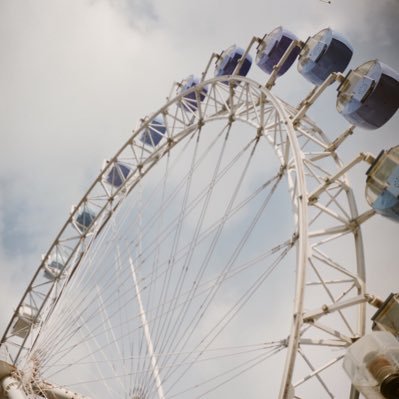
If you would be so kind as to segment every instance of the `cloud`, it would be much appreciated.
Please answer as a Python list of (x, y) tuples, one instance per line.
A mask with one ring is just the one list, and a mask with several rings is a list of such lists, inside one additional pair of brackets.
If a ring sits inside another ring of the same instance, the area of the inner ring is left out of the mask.
[(399, 35), (399, 28), (397, 22), (399, 15), (399, 8), (396, 0), (385, 0), (377, 3), (371, 0), (361, 1), (356, 0), (347, 4), (346, 11), (337, 25), (341, 26), (345, 26), (349, 36), (355, 45), (355, 58), (362, 62), (376, 58), (397, 68), (399, 57), (397, 42)]
[[(103, 159), (111, 157), (127, 138), (139, 119), (163, 105), (172, 83), (193, 73), (199, 76), (212, 52), (219, 52), (234, 43), (245, 47), (253, 35), (261, 36), (280, 24), (289, 28), (303, 40), (327, 26), (345, 34), (355, 46), (353, 66), (376, 57), (399, 70), (398, 48), (396, 41), (399, 36), (397, 0), (353, 0), (345, 2), (333, 0), (330, 6), (315, 0), (247, 1), (235, 4), (228, 0), (185, 1), (181, 0), (96, 0), (79, 2), (42, 0), (0, 1), (0, 50), (2, 54), (0, 81), (2, 92), (0, 99), (0, 132), (1, 148), (0, 171), (1, 196), (0, 203), (0, 302), (2, 306), (0, 330), (4, 328), (11, 314), (47, 248), (68, 216), (71, 205), (79, 200), (100, 170)], [(371, 291), (383, 296), (390, 290), (396, 290), (397, 272), (395, 253), (398, 226), (378, 217), (365, 225), (365, 237)], [(381, 148), (396, 145), (398, 115), (383, 128), (376, 132), (359, 131), (349, 139), (341, 154), (346, 162), (361, 150), (377, 154)], [(346, 123), (335, 114), (335, 88), (329, 88), (311, 114), (332, 138), (339, 135)], [(294, 103), (310, 89), (293, 68), (277, 85), (275, 92)], [(353, 175), (360, 192), (361, 206), (365, 207), (363, 198), (364, 170)], [(268, 79), (253, 65), (250, 75), (261, 82)], [(381, 275), (393, 277), (381, 280)]]
[(107, 3), (126, 21), (131, 28), (143, 32), (147, 31), (154, 27), (159, 21), (159, 17), (151, 0), (91, 0), (91, 4), (94, 5), (98, 3)]

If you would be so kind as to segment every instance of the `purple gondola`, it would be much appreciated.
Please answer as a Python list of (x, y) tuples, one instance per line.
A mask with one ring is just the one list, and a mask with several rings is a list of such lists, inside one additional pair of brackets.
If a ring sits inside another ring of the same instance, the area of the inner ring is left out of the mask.
[(160, 116), (156, 116), (150, 123), (143, 133), (140, 139), (143, 143), (153, 147), (157, 146), (163, 137), (165, 136), (166, 128), (162, 118)]
[[(182, 106), (187, 110), (193, 111), (197, 109), (198, 105), (197, 100), (197, 96), (195, 91), (193, 91), (183, 96), (184, 101), (182, 102)], [(182, 93), (196, 86), (200, 83), (198, 78), (191, 75), (185, 79), (181, 84), (178, 90), (178, 94)], [(207, 94), (207, 88), (203, 87), (200, 92), (198, 100), (202, 102)]]
[(343, 83), (338, 88), (337, 105), (337, 109), (351, 124), (368, 129), (377, 129), (386, 123), (395, 113), (399, 106), (399, 73), (377, 60), (373, 60), (365, 63), (349, 73)]
[[(235, 45), (233, 45), (226, 50), (222, 52), (220, 57), (216, 64), (215, 72), (215, 76), (218, 77), (218, 76), (231, 75), (234, 71), (243, 55), (245, 51)], [(252, 58), (248, 53), (241, 67), (238, 72), (238, 75), (242, 76), (246, 76), (252, 64)]]
[(88, 209), (82, 211), (82, 212), (78, 214), (75, 220), (76, 226), (81, 233), (84, 233), (89, 229), (93, 222), (95, 218), (95, 213), (90, 210), (86, 210)]
[(298, 64), (298, 70), (307, 80), (316, 85), (321, 85), (329, 75), (334, 72), (343, 72), (349, 64), (353, 54), (353, 48), (346, 38), (336, 32), (332, 31), (330, 28), (326, 28), (307, 40), (302, 50), (299, 55)]
[[(280, 26), (275, 29), (264, 38), (258, 49), (256, 59), (256, 63), (265, 73), (271, 74), (275, 65), (277, 65), (292, 42), (298, 40), (294, 34)], [(300, 52), (300, 46), (295, 46), (284, 63), (282, 65), (276, 76), (282, 76), (292, 65)]]
[(115, 162), (115, 163), (110, 170), (106, 177), (106, 182), (115, 187), (118, 188), (124, 183), (129, 174), (131, 170), (130, 168), (122, 163), (118, 162)]

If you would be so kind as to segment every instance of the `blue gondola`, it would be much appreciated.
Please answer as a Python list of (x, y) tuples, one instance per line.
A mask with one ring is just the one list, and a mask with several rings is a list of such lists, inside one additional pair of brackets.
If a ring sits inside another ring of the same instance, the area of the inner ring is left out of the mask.
[(387, 151), (382, 151), (367, 172), (366, 189), (366, 198), (369, 204), (376, 212), (393, 220), (399, 222), (399, 145)]
[(86, 209), (79, 213), (76, 218), (75, 221), (76, 226), (81, 233), (85, 233), (89, 228), (92, 224), (95, 218), (95, 214), (90, 210)]
[(150, 123), (143, 133), (140, 139), (143, 143), (153, 147), (157, 146), (163, 137), (165, 136), (166, 128), (162, 118), (160, 116), (156, 116)]
[(373, 60), (365, 63), (349, 73), (343, 83), (338, 87), (337, 110), (352, 124), (368, 129), (377, 129), (386, 123), (395, 113), (399, 106), (399, 73), (377, 60)]
[[(185, 109), (193, 111), (197, 109), (198, 104), (197, 103), (197, 99), (196, 92), (195, 91), (183, 96), (184, 102), (182, 102), (182, 105)], [(179, 94), (196, 86), (199, 84), (199, 79), (191, 75), (184, 80), (178, 90), (178, 94)], [(206, 87), (203, 87), (199, 96), (199, 101), (203, 101), (207, 92)]]
[(333, 31), (328, 27), (307, 40), (299, 56), (298, 63), (298, 70), (307, 80), (316, 85), (320, 85), (332, 72), (343, 72), (349, 64), (353, 54), (353, 49), (350, 43), (341, 35)]
[[(294, 34), (280, 26), (268, 34), (259, 46), (256, 58), (256, 64), (265, 72), (269, 74), (273, 73), (273, 67), (278, 64), (286, 51), (293, 41), (298, 40)], [(283, 64), (277, 74), (277, 76), (283, 75), (292, 65), (300, 52), (300, 46), (295, 46), (285, 62)]]
[(119, 162), (115, 162), (115, 163), (110, 170), (106, 177), (106, 182), (115, 187), (118, 188), (124, 183), (129, 174), (131, 170), (129, 167)]
[[(226, 50), (222, 52), (222, 53), (216, 64), (215, 72), (215, 76), (218, 77), (218, 76), (231, 75), (234, 71), (243, 55), (245, 51), (235, 45), (233, 45)], [(246, 76), (252, 64), (252, 58), (248, 53), (241, 67), (239, 71), (237, 75)]]

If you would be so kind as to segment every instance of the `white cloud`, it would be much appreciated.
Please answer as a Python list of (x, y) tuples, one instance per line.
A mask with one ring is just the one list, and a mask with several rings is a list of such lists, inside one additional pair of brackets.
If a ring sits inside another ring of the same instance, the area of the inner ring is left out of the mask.
[[(109, 158), (128, 137), (137, 120), (159, 108), (164, 102), (172, 83), (192, 73), (199, 75), (205, 66), (211, 53), (220, 51), (234, 43), (245, 46), (253, 35), (261, 36), (279, 25), (284, 25), (303, 39), (328, 25), (350, 37), (356, 50), (353, 65), (377, 57), (399, 70), (399, 58), (396, 44), (398, 9), (396, 0), (356, 0), (348, 2), (333, 0), (330, 6), (316, 0), (291, 1), (287, 0), (233, 2), (226, 0), (183, 1), (179, 0), (130, 1), (126, 0), (61, 1), (39, 0), (0, 2), (0, 50), (2, 54), (0, 72), (0, 134), (1, 148), (0, 171), (1, 194), (0, 211), (0, 302), (2, 306), (0, 330), (4, 329), (7, 320), (46, 249), (67, 217), (71, 205), (79, 200), (101, 167), (102, 159)], [(395, 249), (398, 226), (381, 218), (369, 222), (365, 227), (366, 248), (371, 288), (382, 296), (397, 289), (398, 270), (395, 261)], [(342, 156), (348, 161), (355, 151), (367, 150), (376, 154), (382, 146), (388, 147), (397, 144), (397, 115), (389, 124), (378, 132), (360, 132), (350, 140)], [(284, 96), (306, 92), (309, 88), (293, 70), (275, 91)], [(321, 115), (321, 111), (314, 113), (315, 119), (325, 123), (328, 133), (335, 136), (337, 127), (345, 125), (334, 116)], [(334, 105), (335, 90), (330, 88), (324, 96), (330, 107)], [(364, 172), (356, 172), (353, 177), (363, 185)], [(259, 77), (260, 72), (250, 71)]]

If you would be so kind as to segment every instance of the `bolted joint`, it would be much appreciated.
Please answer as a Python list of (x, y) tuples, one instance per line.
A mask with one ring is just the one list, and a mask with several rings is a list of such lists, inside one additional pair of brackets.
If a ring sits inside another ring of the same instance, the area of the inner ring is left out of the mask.
[(374, 295), (370, 294), (365, 294), (365, 297), (368, 303), (373, 306), (377, 308), (381, 308), (382, 304), (383, 306), (384, 301), (378, 297)]
[(362, 153), (364, 161), (370, 164), (370, 165), (374, 163), (375, 161), (375, 157), (372, 155), (368, 153)]
[(281, 165), (279, 169), (279, 171), (277, 175), (279, 179), (280, 178), (283, 177), (287, 169), (287, 165)]
[(299, 237), (299, 233), (297, 232), (295, 232), (295, 234), (294, 232), (290, 241), (291, 248), (294, 244), (295, 244)]
[(316, 203), (316, 201), (317, 203), (319, 198), (316, 196), (312, 196), (308, 198), (308, 201), (309, 205), (312, 205)]
[(263, 127), (259, 127), (257, 130), (256, 137), (258, 138), (262, 136), (264, 131), (264, 128)]
[(352, 232), (353, 232), (359, 229), (360, 227), (359, 221), (357, 219), (353, 219), (349, 222), (348, 227)]

